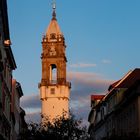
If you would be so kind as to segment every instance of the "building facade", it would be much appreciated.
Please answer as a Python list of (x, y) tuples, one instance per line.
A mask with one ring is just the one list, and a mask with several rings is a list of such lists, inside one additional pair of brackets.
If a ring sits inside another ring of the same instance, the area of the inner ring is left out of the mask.
[(129, 72), (120, 80), (110, 85), (108, 92), (97, 104), (95, 104), (96, 100), (94, 98), (92, 101), (92, 106), (91, 111), (89, 115), (89, 123), (90, 121), (89, 132), (92, 140), (112, 140), (116, 139), (131, 140), (135, 140), (140, 139), (140, 69), (136, 69), (134, 70)]
[(25, 125), (24, 127), (22, 122), (23, 121), (21, 121), (24, 115), (21, 115), (24, 113), (25, 114), (23, 109), (20, 106), (20, 99), (23, 95), (23, 93), (20, 83), (18, 82), (14, 79), (12, 81), (12, 88), (11, 103), (11, 122), (10, 120), (11, 124), (11, 140), (17, 140), (19, 136), (22, 131), (22, 129), (27, 128), (26, 126), (26, 122)]
[(65, 114), (67, 118), (69, 114), (69, 100), (71, 84), (67, 81), (66, 72), (66, 66), (67, 60), (65, 50), (66, 50), (66, 46), (64, 37), (57, 22), (56, 16), (56, 12), (55, 3), (53, 6), (53, 10), (52, 19), (49, 25), (45, 36), (43, 36), (42, 43), (42, 52), (41, 56), (42, 62), (42, 77), (41, 81), (39, 85), (40, 93), (40, 97), (42, 104), (42, 108), (41, 113), (43, 117), (48, 117), (50, 121), (58, 117), (60, 117), (64, 114)]
[[(15, 93), (15, 95), (13, 95), (14, 93), (12, 92), (13, 88), (12, 84), (13, 74), (13, 70), (17, 69), (16, 68), (16, 63), (12, 52), (11, 45), (9, 29), (8, 20), (7, 5), (7, 1), (5, 0), (0, 0), (0, 140), (15, 140), (16, 137), (17, 139), (16, 131), (18, 128), (19, 123), (17, 122), (19, 118), (18, 119), (18, 115), (16, 115), (15, 110), (18, 109), (19, 103), (19, 101), (17, 104), (17, 99), (15, 98), (20, 98), (22, 92)], [(13, 128), (14, 124), (16, 127), (15, 132), (14, 134)], [(16, 90), (18, 89), (16, 86)]]
[(1, 101), (0, 110), (0, 133), (1, 139), (4, 139), (9, 140), (10, 138), (11, 131), (10, 114), (10, 107), (12, 88), (12, 71), (16, 68), (16, 64), (14, 58), (11, 48), (11, 44), (9, 32), (8, 18), (7, 9), (7, 5), (6, 0), (0, 0), (0, 103)]

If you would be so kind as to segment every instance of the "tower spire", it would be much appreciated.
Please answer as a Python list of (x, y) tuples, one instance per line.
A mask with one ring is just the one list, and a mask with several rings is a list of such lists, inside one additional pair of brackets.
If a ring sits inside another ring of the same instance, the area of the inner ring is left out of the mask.
[[(49, 120), (49, 121), (53, 123), (53, 119), (55, 121), (56, 119), (60, 117), (64, 117), (67, 119), (69, 116), (69, 110), (70, 90), (71, 86), (70, 82), (67, 81), (67, 77), (66, 72), (67, 74), (66, 65), (67, 61), (66, 54), (66, 46), (64, 37), (60, 29), (56, 19), (56, 5), (55, 0), (51, 0), (52, 2), (52, 18), (49, 25), (47, 30), (46, 35), (42, 40), (42, 52), (41, 56), (42, 64), (42, 74), (41, 81), (39, 85), (40, 93), (40, 99), (42, 104), (41, 111), (42, 116), (46, 116)], [(41, 119), (43, 123), (47, 120), (44, 118)]]
[(56, 2), (57, 1), (53, 0), (52, 5), (53, 12), (52, 15), (52, 19), (55, 20), (56, 20)]

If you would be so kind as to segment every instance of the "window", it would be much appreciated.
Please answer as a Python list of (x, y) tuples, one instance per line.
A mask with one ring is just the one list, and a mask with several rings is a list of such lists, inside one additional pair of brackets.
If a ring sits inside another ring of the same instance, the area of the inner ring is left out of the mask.
[(57, 79), (57, 68), (55, 64), (52, 64), (50, 67), (50, 79), (51, 83), (56, 83)]
[(57, 70), (58, 69), (54, 68), (52, 70), (52, 80), (55, 81), (57, 80)]
[(51, 94), (55, 94), (55, 88), (51, 88)]
[(55, 33), (51, 33), (50, 35), (50, 39), (56, 39), (56, 34)]

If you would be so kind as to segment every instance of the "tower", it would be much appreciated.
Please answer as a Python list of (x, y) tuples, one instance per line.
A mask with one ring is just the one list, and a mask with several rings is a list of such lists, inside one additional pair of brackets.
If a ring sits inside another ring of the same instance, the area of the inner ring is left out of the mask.
[(67, 118), (69, 115), (69, 102), (70, 90), (71, 86), (70, 82), (67, 82), (66, 75), (66, 66), (67, 60), (65, 52), (66, 46), (64, 37), (57, 22), (56, 15), (56, 7), (54, 2), (53, 5), (53, 9), (52, 18), (45, 35), (43, 36), (42, 41), (42, 52), (41, 56), (42, 64), (42, 77), (40, 85), (39, 83), (40, 95), (40, 99), (42, 104), (41, 113), (44, 117), (45, 116), (49, 117), (50, 121), (51, 121), (56, 118), (62, 116), (65, 111)]

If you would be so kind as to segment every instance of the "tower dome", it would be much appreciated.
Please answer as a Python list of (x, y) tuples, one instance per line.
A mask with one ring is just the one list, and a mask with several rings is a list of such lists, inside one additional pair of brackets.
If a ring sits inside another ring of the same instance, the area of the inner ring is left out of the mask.
[(56, 9), (54, 4), (53, 8), (52, 19), (47, 29), (46, 33), (46, 37), (49, 39), (53, 38), (57, 38), (57, 36), (59, 36), (63, 35), (61, 31), (56, 18), (56, 14), (55, 9)]
[(52, 34), (61, 35), (62, 34), (59, 26), (56, 19), (52, 19), (47, 29), (46, 35), (48, 36)]

